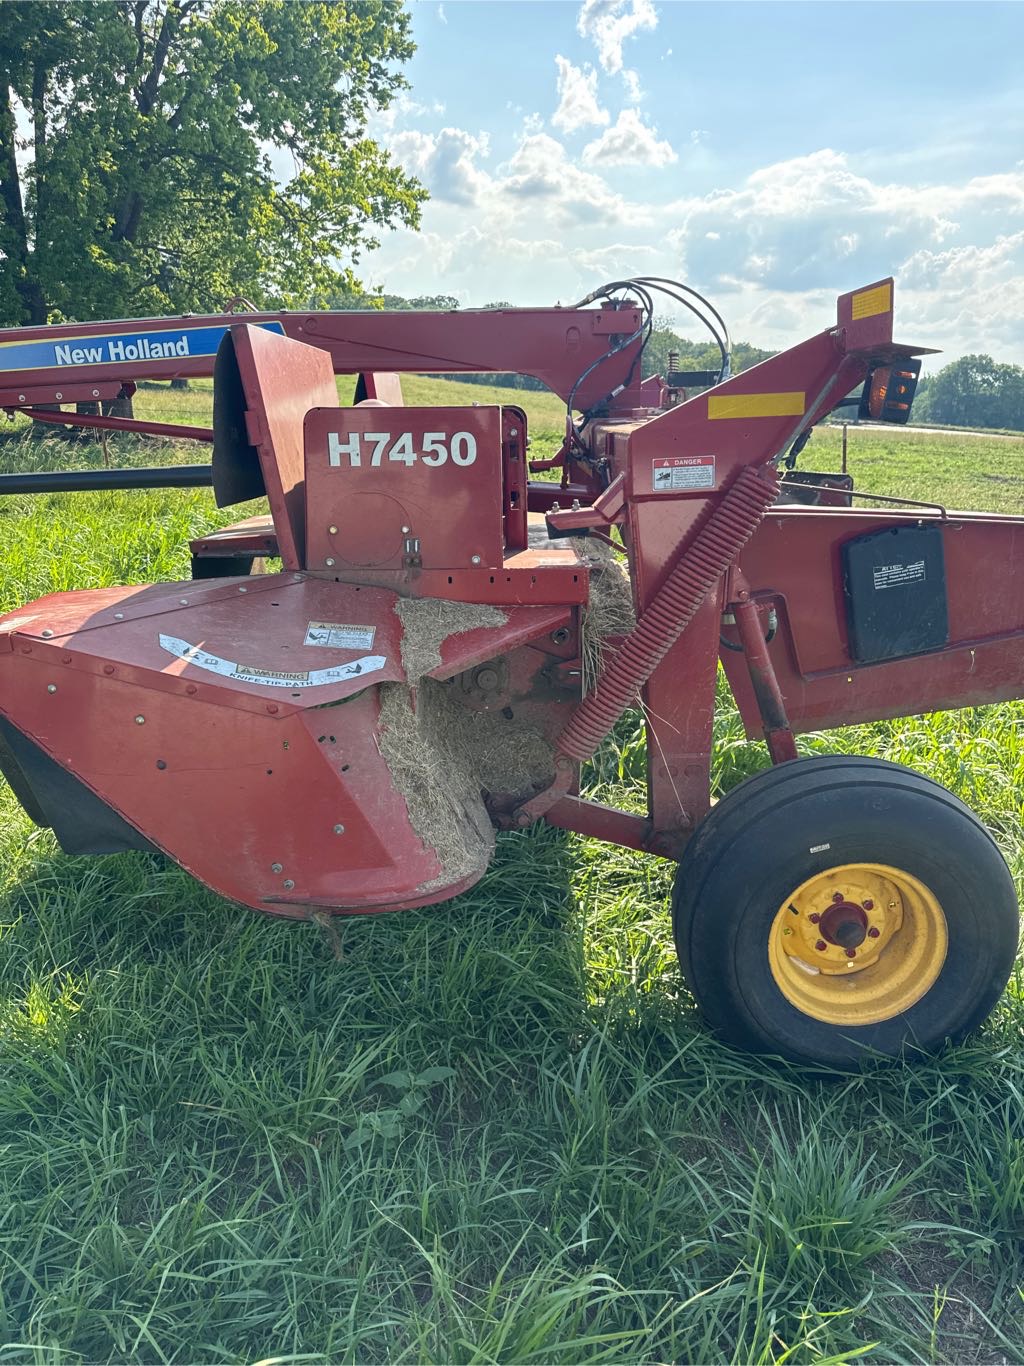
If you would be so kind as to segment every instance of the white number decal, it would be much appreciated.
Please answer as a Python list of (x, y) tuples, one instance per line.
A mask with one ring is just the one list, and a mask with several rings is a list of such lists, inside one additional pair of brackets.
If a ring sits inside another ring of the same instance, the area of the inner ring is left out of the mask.
[(471, 465), (476, 461), (477, 449), (475, 437), (469, 432), (463, 431), (454, 433), (451, 439), (451, 457), (454, 464), (465, 467)]
[(375, 468), (381, 467), (386, 450), (388, 462), (401, 463), (410, 468), (418, 458), (428, 467), (437, 468), (450, 461), (456, 466), (467, 467), (475, 463), (477, 456), (477, 443), (474, 434), (468, 431), (458, 431), (449, 436), (444, 432), (427, 432), (423, 434), (421, 451), (415, 449), (412, 432), (400, 432), (392, 444), (392, 433), (386, 432), (351, 433), (344, 441), (337, 433), (328, 433), (329, 466), (341, 467), (343, 456), (348, 456), (348, 468), (362, 467), (362, 440), (372, 445), (369, 465)]
[(411, 433), (407, 432), (400, 434), (389, 453), (389, 461), (401, 462), (410, 467), (418, 457), (413, 447)]
[(447, 461), (448, 453), (446, 445), (446, 434), (442, 432), (425, 432), (423, 438), (422, 455), (423, 463), (428, 466), (435, 467), (442, 465)]
[(391, 438), (391, 432), (380, 433), (374, 432), (367, 432), (365, 434), (367, 441), (375, 442), (371, 460), (371, 466), (376, 467), (380, 466), (382, 457), (384, 450)]

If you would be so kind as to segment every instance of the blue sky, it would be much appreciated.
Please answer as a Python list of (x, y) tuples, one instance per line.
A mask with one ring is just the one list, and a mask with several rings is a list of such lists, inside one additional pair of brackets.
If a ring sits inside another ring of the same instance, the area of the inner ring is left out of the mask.
[(1024, 364), (1024, 7), (1016, 3), (660, 3), (656, 0), (413, 0), (412, 23), (418, 51), (405, 70), (412, 87), (392, 108), (371, 118), (371, 132), (431, 189), (419, 233), (393, 232), (357, 266), (364, 279), (394, 293), (452, 293), (467, 307), (504, 299), (520, 305), (569, 302), (605, 280), (635, 273), (674, 275), (710, 294), (738, 337), (772, 347), (829, 324), (836, 294), (891, 273), (897, 277), (897, 331), (902, 339), (944, 348), (944, 359), (978, 349)]

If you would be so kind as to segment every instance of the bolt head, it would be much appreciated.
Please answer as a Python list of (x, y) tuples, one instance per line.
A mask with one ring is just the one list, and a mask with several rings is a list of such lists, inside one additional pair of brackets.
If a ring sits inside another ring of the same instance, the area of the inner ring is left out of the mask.
[(518, 428), (513, 427), (509, 429), (509, 435), (514, 436), (518, 435)]
[(846, 956), (851, 959), (856, 957), (857, 951), (855, 948), (847, 948), (845, 951)]
[(410, 533), (411, 529), (409, 526), (402, 526), (401, 529), (402, 534), (406, 535)]
[(335, 559), (332, 557), (327, 557), (325, 560), (325, 565), (332, 568), (335, 564)]
[(135, 715), (135, 723), (139, 725), (145, 724), (145, 719), (144, 715)]
[(825, 951), (827, 948), (827, 943), (823, 940), (818, 940), (815, 945), (815, 949), (819, 951)]
[(482, 560), (480, 555), (473, 555), (471, 558), (471, 562), (473, 565), (477, 565), (481, 564)]
[(872, 899), (867, 899), (862, 902), (862, 907), (867, 911), (871, 911), (874, 907), (874, 903)]
[(43, 638), (51, 638), (54, 634), (53, 630), (49, 628), (45, 628), (40, 633)]
[(834, 903), (840, 903), (845, 899), (842, 893), (837, 891), (833, 895), (832, 899)]
[(815, 912), (810, 914), (808, 918), (811, 923), (815, 924), (819, 923), (821, 917), (819, 913)]
[(189, 600), (185, 598), (181, 598), (179, 601), (179, 605), (188, 605)]
[(867, 930), (867, 937), (874, 939), (880, 938), (880, 929), (873, 927)]
[(342, 835), (345, 831), (345, 826), (339, 823), (334, 825), (333, 830), (334, 835)]
[(295, 884), (293, 879), (284, 879), (283, 886), (285, 890), (290, 890), (294, 889)]
[(47, 685), (47, 692), (52, 694), (57, 692), (57, 686), (51, 683)]
[(337, 534), (338, 529), (336, 525), (330, 525), (328, 528), (329, 534), (333, 535)]
[(240, 586), (238, 590), (241, 593), (247, 593), (247, 587), (243, 586)]
[(121, 620), (125, 617), (123, 612), (117, 612), (113, 615), (115, 620)]
[(279, 873), (283, 871), (283, 865), (278, 862), (274, 862), (271, 866), (271, 871), (275, 873)]

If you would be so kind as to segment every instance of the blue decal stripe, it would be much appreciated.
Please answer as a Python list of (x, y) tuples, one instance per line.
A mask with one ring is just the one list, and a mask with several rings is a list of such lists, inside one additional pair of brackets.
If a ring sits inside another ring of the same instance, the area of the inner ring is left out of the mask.
[[(139, 366), (155, 360), (183, 359), (215, 355), (221, 340), (233, 321), (220, 326), (169, 328), (160, 330), (68, 337), (49, 340), (0, 342), (0, 373), (36, 370), (65, 370), (84, 365), (121, 366)], [(151, 349), (169, 344), (185, 348), (169, 356), (153, 355)], [(250, 324), (284, 336), (284, 327), (279, 321)], [(74, 359), (72, 352), (85, 352), (81, 359)]]

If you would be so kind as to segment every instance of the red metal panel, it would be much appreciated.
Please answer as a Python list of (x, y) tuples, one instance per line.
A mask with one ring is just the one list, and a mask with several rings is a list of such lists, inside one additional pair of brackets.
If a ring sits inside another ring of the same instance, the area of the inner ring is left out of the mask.
[(337, 391), (330, 359), (313, 348), (285, 339), (267, 331), (243, 324), (230, 328), (247, 407), (248, 438), (258, 451), (269, 502), (278, 535), (279, 550), (285, 569), (301, 569), (305, 563), (302, 421), (309, 408), (337, 403)]
[[(1019, 697), (1024, 684), (1024, 518), (955, 512), (948, 520), (908, 511), (798, 508), (774, 509), (741, 555), (741, 568), (755, 598), (778, 609), (779, 631), (769, 650), (792, 727), (801, 731)], [(947, 584), (950, 644), (945, 650), (883, 663), (859, 664), (850, 659), (839, 547), (847, 540), (888, 526), (937, 524), (942, 529)], [(750, 734), (760, 734), (760, 720), (743, 659), (726, 651), (722, 657)]]
[(305, 467), (309, 563), (314, 568), (335, 567), (339, 573), (354, 570), (416, 568), (453, 570), (482, 566), (494, 568), (502, 564), (502, 467), (501, 408), (495, 407), (463, 408), (358, 408), (313, 409), (305, 418)]

